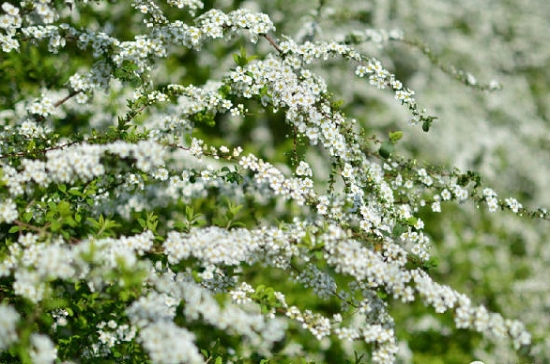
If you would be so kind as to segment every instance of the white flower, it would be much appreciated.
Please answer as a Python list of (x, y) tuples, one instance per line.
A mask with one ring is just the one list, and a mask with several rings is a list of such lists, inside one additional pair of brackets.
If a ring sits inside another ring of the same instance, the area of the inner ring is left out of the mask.
[(19, 321), (20, 317), (19, 313), (12, 307), (4, 304), (0, 304), (0, 351), (7, 349), (11, 344), (15, 343), (18, 339), (16, 329), (17, 322)]
[(178, 363), (183, 362), (193, 364), (205, 363), (198, 349), (194, 343), (195, 338), (193, 334), (186, 329), (179, 327), (171, 321), (167, 321), (159, 320), (141, 329), (139, 333), (139, 339), (152, 360), (157, 363)]
[(296, 174), (299, 176), (306, 176), (311, 177), (312, 175), (312, 171), (308, 163), (302, 161), (301, 160), (296, 170)]
[(38, 364), (47, 364), (54, 363), (55, 359), (57, 359), (57, 350), (54, 345), (50, 338), (45, 335), (32, 333), (30, 340), (31, 348), (30, 353), (29, 353), (33, 363)]
[(0, 222), (4, 222), (11, 223), (17, 219), (18, 215), (17, 207), (15, 203), (10, 199), (9, 198), (3, 201), (0, 201)]
[(505, 201), (506, 205), (515, 213), (518, 213), (519, 209), (520, 209), (523, 207), (521, 203), (519, 203), (516, 199), (512, 198), (506, 198)]
[(496, 212), (499, 206), (498, 201), (498, 199), (493, 197), (487, 197), (486, 200), (489, 211), (490, 212)]

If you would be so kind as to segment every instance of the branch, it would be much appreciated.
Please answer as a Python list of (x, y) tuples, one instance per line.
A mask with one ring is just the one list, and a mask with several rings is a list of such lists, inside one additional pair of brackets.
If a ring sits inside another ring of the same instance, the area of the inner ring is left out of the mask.
[(264, 34), (263, 36), (278, 52), (282, 54), (283, 53), (282, 49), (281, 49), (276, 41), (268, 34)]

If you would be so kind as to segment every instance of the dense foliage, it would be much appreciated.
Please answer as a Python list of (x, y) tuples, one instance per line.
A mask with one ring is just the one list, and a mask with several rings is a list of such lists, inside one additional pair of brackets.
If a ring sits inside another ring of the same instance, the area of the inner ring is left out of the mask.
[(549, 156), (548, 137), (550, 110), (547, 106), (550, 50), (542, 49), (548, 28), (541, 15), (550, 5), (537, 1), (521, 9), (512, 1), (412, 1), (402, 5), (395, 1), (259, 1), (137, 0), (129, 2), (45, 1), (3, 2), (0, 18), (0, 343), (0, 362), (257, 363), (468, 363), (476, 359), (506, 363), (550, 361), (549, 285), (548, 222), (545, 162)]

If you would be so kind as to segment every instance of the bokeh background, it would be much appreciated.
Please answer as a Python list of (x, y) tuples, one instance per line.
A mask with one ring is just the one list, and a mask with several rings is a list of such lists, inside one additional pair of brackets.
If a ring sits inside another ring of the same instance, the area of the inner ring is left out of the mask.
[[(369, 34), (372, 40), (356, 46), (365, 54), (376, 57), (406, 85), (415, 91), (418, 102), (438, 118), (428, 134), (419, 127), (409, 127), (407, 110), (397, 105), (391, 92), (381, 92), (350, 76), (353, 71), (336, 62), (319, 64), (319, 72), (323, 72), (334, 93), (345, 100), (348, 113), (374, 134), (381, 135), (393, 130), (402, 130), (405, 136), (398, 146), (399, 154), (446, 167), (479, 172), (485, 185), (492, 187), (502, 197), (515, 197), (528, 208), (550, 207), (550, 43), (550, 2), (534, 0), (486, 1), (400, 0), (345, 1), (327, 0), (322, 2), (250, 1), (239, 4), (270, 14), (277, 26), (279, 34), (287, 34), (303, 40), (345, 40), (354, 34)], [(550, 363), (550, 273), (550, 222), (517, 217), (508, 212), (487, 213), (485, 208), (469, 204), (442, 203), (442, 214), (425, 213), (426, 228), (430, 233), (439, 265), (435, 271), (439, 280), (473, 297), (474, 301), (504, 315), (525, 322), (533, 335), (534, 344), (529, 355), (515, 352), (503, 343), (488, 341), (471, 333), (453, 329), (452, 318), (436, 319), (420, 305), (412, 308), (398, 306), (394, 311), (398, 321), (406, 322), (400, 335), (403, 340), (402, 362), (427, 363), (466, 363), (476, 358), (491, 363)], [(388, 33), (396, 30), (401, 31), (406, 40), (427, 45), (442, 65), (470, 73), (480, 85), (498, 81), (503, 88), (493, 92), (484, 92), (466, 86), (436, 67), (420, 49), (402, 42), (386, 41)], [(230, 6), (231, 1), (221, 1), (217, 4)]]

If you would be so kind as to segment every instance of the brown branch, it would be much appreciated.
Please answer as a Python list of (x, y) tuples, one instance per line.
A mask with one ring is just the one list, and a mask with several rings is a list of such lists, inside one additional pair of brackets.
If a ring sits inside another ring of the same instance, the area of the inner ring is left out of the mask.
[(268, 34), (264, 34), (263, 36), (278, 52), (282, 54), (283, 52), (283, 51), (275, 40)]
[(58, 107), (64, 103), (68, 100), (76, 95), (82, 91), (83, 90), (79, 90), (77, 91), (72, 91), (69, 95), (62, 99), (58, 101), (54, 104), (54, 107)]
[(24, 222), (19, 220), (15, 220), (14, 222), (17, 226), (26, 228), (26, 229), (34, 231), (38, 233), (44, 233), (47, 228), (50, 224), (46, 224), (45, 226), (41, 228)]

